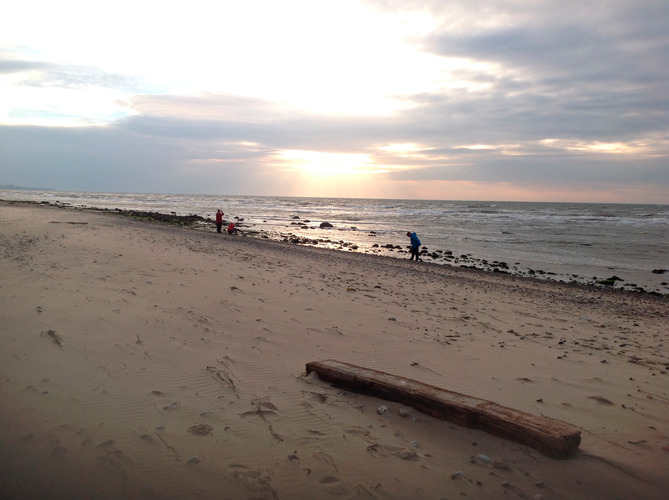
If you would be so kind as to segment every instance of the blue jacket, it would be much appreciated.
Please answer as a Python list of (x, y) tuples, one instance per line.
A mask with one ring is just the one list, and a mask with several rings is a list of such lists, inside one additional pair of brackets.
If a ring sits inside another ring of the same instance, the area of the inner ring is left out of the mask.
[(417, 236), (415, 232), (414, 232), (410, 234), (410, 239), (412, 247), (417, 248), (421, 246), (421, 243)]

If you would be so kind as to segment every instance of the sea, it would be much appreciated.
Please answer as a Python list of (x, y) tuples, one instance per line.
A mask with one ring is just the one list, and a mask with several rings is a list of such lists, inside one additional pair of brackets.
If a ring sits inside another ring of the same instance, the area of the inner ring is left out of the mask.
[[(42, 190), (0, 189), (1, 200), (44, 202), (83, 208), (134, 210), (179, 215), (196, 215), (213, 220), (217, 209), (223, 210), (226, 220), (236, 222), (243, 235), (336, 249), (341, 251), (367, 253), (408, 259), (406, 232), (416, 232), (422, 243), (423, 261), (431, 264), (474, 267), (494, 272), (504, 272), (541, 279), (590, 284), (665, 295), (669, 293), (669, 205), (581, 203), (364, 199), (174, 194), (81, 192)], [(203, 224), (201, 230), (214, 231), (214, 224)], [(332, 227), (321, 227), (321, 223), (329, 223)]]

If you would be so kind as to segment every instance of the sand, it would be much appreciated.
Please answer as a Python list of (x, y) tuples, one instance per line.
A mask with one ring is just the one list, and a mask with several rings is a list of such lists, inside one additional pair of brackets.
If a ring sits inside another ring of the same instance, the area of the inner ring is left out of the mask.
[[(410, 498), (665, 498), (669, 483), (669, 305), (666, 297), (541, 281), (501, 274), (314, 248), (142, 222), (98, 212), (2, 202), (0, 210), (0, 498), (229, 498), (233, 499)], [(520, 444), (434, 418), (402, 405), (344, 391), (305, 373), (306, 362), (335, 358), (489, 400), (529, 413), (558, 419), (582, 429), (582, 443), (575, 457), (558, 461)]]

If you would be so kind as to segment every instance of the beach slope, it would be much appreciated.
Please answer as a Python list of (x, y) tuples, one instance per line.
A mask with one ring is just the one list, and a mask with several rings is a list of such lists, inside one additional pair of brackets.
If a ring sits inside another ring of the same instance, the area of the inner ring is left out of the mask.
[[(665, 498), (669, 483), (669, 305), (665, 297), (534, 280), (502, 274), (299, 246), (175, 227), (90, 211), (0, 201), (0, 498), (492, 498)], [(430, 416), (397, 403), (340, 389), (305, 371), (306, 362), (335, 359), (480, 398), (527, 413), (563, 421), (581, 430), (581, 446), (571, 459), (553, 459), (527, 446)]]

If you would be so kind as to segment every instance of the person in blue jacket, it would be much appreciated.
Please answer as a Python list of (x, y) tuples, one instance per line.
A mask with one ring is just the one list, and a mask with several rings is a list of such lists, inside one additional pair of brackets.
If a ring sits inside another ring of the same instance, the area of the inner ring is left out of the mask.
[(411, 253), (410, 260), (416, 259), (416, 261), (421, 261), (419, 254), (419, 250), (421, 243), (417, 236), (415, 232), (406, 232), (407, 236), (411, 239)]

